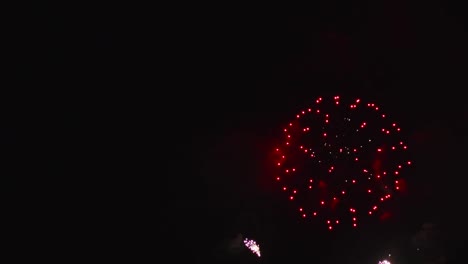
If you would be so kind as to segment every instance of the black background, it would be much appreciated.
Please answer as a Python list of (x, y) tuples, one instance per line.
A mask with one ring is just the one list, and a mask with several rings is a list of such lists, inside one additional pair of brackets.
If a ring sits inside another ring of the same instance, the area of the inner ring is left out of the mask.
[[(35, 182), (54, 187), (53, 204), (68, 212), (62, 222), (75, 221), (79, 223), (67, 236), (86, 240), (78, 248), (83, 251), (104, 252), (110, 256), (148, 257), (158, 259), (167, 252), (173, 258), (201, 262), (216, 256), (220, 262), (253, 261), (248, 253), (230, 256), (226, 245), (238, 232), (260, 241), (266, 263), (312, 261), (321, 263), (354, 262), (374, 263), (389, 251), (400, 253), (398, 262), (407, 263), (418, 260), (410, 241), (425, 222), (435, 223), (447, 239), (443, 247), (448, 260), (457, 259), (466, 234), (464, 206), (465, 170), (464, 162), (466, 107), (464, 94), (467, 51), (466, 21), (456, 6), (434, 1), (417, 2), (391, 1), (343, 3), (329, 1), (292, 13), (278, 7), (259, 8), (240, 6), (197, 5), (172, 8), (157, 6), (37, 6), (26, 9), (36, 21), (16, 19), (23, 30), (16, 31), (18, 54), (12, 66), (17, 88), (28, 87), (29, 107), (22, 110), (36, 132), (29, 138), (36, 149), (31, 156), (40, 158), (39, 167), (49, 176)], [(415, 165), (414, 174), (408, 179), (409, 195), (402, 199), (391, 222), (363, 227), (357, 232), (329, 233), (297, 220), (278, 194), (271, 181), (270, 152), (278, 141), (277, 134), (290, 116), (319, 96), (336, 95), (366, 98), (378, 102), (401, 123), (412, 143)], [(16, 121), (2, 135), (4, 143)]]

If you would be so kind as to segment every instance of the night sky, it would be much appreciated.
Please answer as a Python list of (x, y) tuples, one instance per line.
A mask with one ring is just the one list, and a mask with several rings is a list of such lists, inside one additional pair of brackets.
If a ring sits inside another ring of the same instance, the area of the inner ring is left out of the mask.
[[(161, 8), (98, 6), (92, 8), (42, 7), (44, 23), (30, 25), (31, 38), (37, 44), (23, 53), (22, 58), (34, 58), (31, 63), (23, 63), (17, 68), (31, 81), (44, 82), (49, 88), (36, 93), (44, 99), (42, 116), (47, 116), (39, 125), (52, 128), (41, 134), (54, 141), (44, 167), (54, 175), (68, 175), (55, 184), (66, 184), (61, 193), (82, 185), (100, 199), (83, 199), (94, 205), (90, 211), (113, 221), (95, 220), (81, 215), (92, 227), (94, 221), (117, 241), (126, 235), (137, 241), (141, 251), (155, 259), (167, 252), (173, 259), (201, 263), (215, 258), (220, 263), (254, 263), (258, 260), (247, 251), (228, 249), (239, 233), (260, 242), (263, 263), (374, 263), (391, 253), (395, 259), (394, 263), (423, 263), (424, 257), (415, 251), (417, 247), (438, 240), (428, 252), (442, 252), (447, 264), (460, 257), (466, 238), (466, 168), (465, 161), (467, 108), (465, 96), (468, 47), (466, 31), (467, 24), (456, 6), (429, 1), (409, 3), (402, 1), (359, 2), (347, 4), (329, 1), (325, 4), (305, 8), (301, 14), (284, 13), (280, 8), (264, 9), (223, 6), (196, 6), (169, 12)], [(377, 102), (404, 127), (415, 165), (408, 179), (408, 193), (393, 206), (394, 216), (384, 223), (373, 223), (355, 230), (331, 232), (301, 220), (279, 193), (273, 179), (271, 153), (280, 139), (281, 129), (297, 111), (311, 104), (317, 97), (335, 95), (363, 98)], [(413, 242), (425, 224), (432, 224), (442, 238), (421, 242)], [(80, 204), (80, 198), (74, 198), (74, 204)]]

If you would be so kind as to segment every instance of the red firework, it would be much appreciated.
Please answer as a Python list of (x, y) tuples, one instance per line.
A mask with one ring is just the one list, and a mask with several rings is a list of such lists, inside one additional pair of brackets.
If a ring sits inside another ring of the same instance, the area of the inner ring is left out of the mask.
[(344, 101), (338, 95), (328, 100), (320, 98), (309, 108), (301, 110), (283, 129), (284, 142), (276, 148), (275, 166), (278, 170), (276, 180), (288, 200), (295, 205), (301, 217), (318, 221), (326, 225), (329, 230), (344, 223), (357, 228), (360, 217), (382, 215), (382, 208), (402, 187), (402, 176), (411, 164), (406, 151), (408, 147), (406, 141), (400, 137), (401, 127), (396, 123), (391, 121), (375, 103), (365, 103), (358, 99)]

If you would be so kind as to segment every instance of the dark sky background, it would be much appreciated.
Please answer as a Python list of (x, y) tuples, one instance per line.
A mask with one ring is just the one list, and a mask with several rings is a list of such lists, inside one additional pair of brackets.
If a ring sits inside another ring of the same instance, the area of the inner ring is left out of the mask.
[[(466, 168), (465, 162), (467, 112), (465, 92), (468, 52), (466, 20), (457, 6), (433, 1), (361, 1), (345, 4), (329, 1), (303, 9), (302, 14), (285, 13), (281, 8), (257, 9), (238, 6), (194, 6), (168, 11), (161, 7), (98, 6), (94, 7), (41, 6), (41, 23), (23, 24), (31, 35), (18, 46), (24, 50), (18, 61), (33, 59), (30, 63), (18, 63), (20, 81), (42, 83), (45, 88), (32, 93), (43, 98), (42, 110), (31, 114), (45, 130), (39, 133), (54, 141), (44, 166), (54, 175), (68, 175), (56, 184), (64, 184), (63, 192), (83, 185), (101, 199), (93, 200), (92, 213), (102, 215), (118, 211), (119, 226), (131, 231), (108, 232), (112, 238), (121, 239), (120, 232), (137, 234), (142, 251), (156, 254), (171, 253), (173, 258), (201, 263), (214, 256), (222, 263), (255, 261), (246, 253), (231, 253), (227, 245), (240, 233), (260, 241), (264, 263), (297, 263), (306, 261), (318, 263), (373, 263), (390, 252), (402, 263), (416, 262), (415, 244), (411, 242), (425, 223), (434, 223), (443, 236), (443, 253), (448, 261), (460, 257), (466, 236)], [(329, 233), (316, 226), (298, 221), (273, 184), (269, 156), (278, 140), (278, 133), (290, 116), (317, 96), (338, 95), (365, 98), (379, 103), (400, 122), (407, 132), (415, 163), (412, 175), (408, 175), (408, 195), (399, 199), (390, 221), (363, 226), (356, 232)], [(112, 222), (80, 216), (83, 220), (107, 230), (114, 230)], [(165, 240), (166, 250), (156, 245)]]

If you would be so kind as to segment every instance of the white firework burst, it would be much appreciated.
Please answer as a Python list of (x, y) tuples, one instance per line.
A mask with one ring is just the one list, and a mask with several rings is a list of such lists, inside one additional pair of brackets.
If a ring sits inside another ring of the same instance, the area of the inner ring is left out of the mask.
[[(245, 238), (243, 242), (244, 242), (244, 245), (248, 248), (255, 254), (259, 257), (261, 256), (260, 249), (259, 245), (254, 240)], [(386, 264), (388, 263), (383, 263)]]

